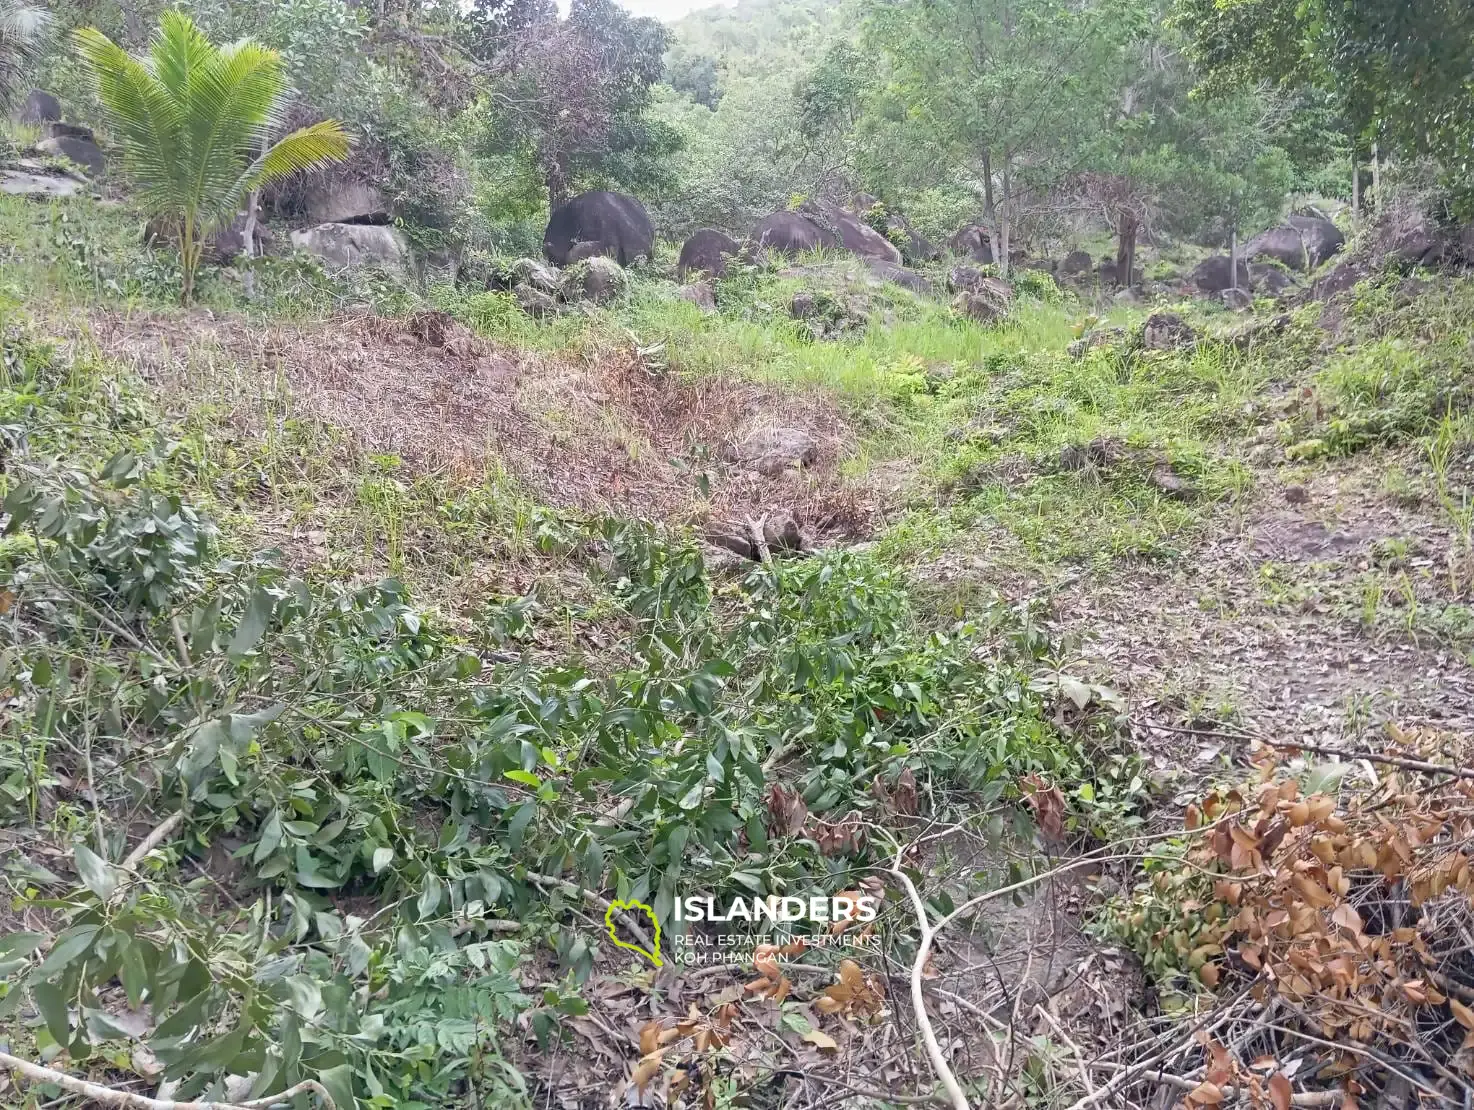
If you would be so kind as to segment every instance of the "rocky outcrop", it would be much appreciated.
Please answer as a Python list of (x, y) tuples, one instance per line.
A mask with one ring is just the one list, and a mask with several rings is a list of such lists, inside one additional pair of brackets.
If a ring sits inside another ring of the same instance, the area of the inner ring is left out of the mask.
[(941, 256), (941, 250), (923, 236), (900, 213), (891, 213), (887, 218), (888, 237), (894, 242), (899, 239), (901, 252), (904, 261), (912, 264), (938, 260)]
[(778, 425), (759, 424), (749, 428), (732, 448), (732, 456), (738, 462), (766, 476), (774, 476), (811, 465), (818, 459), (818, 444), (812, 435), (804, 429)]
[(641, 257), (653, 258), (654, 230), (648, 214), (638, 199), (621, 193), (597, 191), (576, 196), (553, 212), (544, 234), (543, 249), (548, 260), (561, 267), (575, 261), (598, 255), (611, 257), (623, 268)]
[(1151, 314), (1144, 323), (1142, 335), (1142, 345), (1146, 350), (1159, 351), (1175, 350), (1192, 346), (1195, 340), (1195, 332), (1181, 317), (1171, 313), (1160, 312)]
[(293, 247), (319, 257), (328, 268), (341, 269), (375, 266), (391, 272), (404, 273), (409, 259), (409, 246), (403, 235), (394, 228), (380, 225), (325, 223), (313, 227), (292, 232), (291, 239)]
[(862, 293), (839, 290), (818, 290), (796, 292), (789, 303), (789, 314), (796, 320), (804, 322), (815, 339), (822, 341), (834, 341), (859, 337), (868, 329), (871, 310), (869, 298)]
[(933, 290), (931, 284), (923, 275), (898, 264), (877, 260), (868, 260), (867, 265), (871, 273), (882, 281), (900, 286), (920, 295), (932, 294)]
[(60, 103), (52, 94), (39, 89), (31, 89), (17, 113), (17, 118), (20, 123), (33, 126), (62, 120), (62, 113)]
[(757, 247), (791, 257), (806, 252), (823, 248), (834, 249), (840, 245), (837, 235), (796, 212), (780, 211), (771, 214), (763, 219), (754, 230), (751, 242)]
[(1013, 291), (1006, 281), (992, 277), (983, 277), (979, 283), (958, 292), (952, 303), (953, 310), (959, 314), (983, 323), (990, 323), (1005, 318), (1012, 306)]
[(853, 213), (829, 201), (810, 199), (801, 204), (797, 212), (817, 226), (828, 230), (844, 249), (861, 258), (899, 265), (902, 261), (901, 253), (895, 245)]
[(975, 262), (989, 264), (995, 261), (990, 239), (987, 230), (977, 225), (967, 225), (954, 234), (949, 242), (950, 248), (954, 254), (965, 256)]
[(562, 278), (558, 271), (540, 260), (529, 258), (522, 258), (513, 262), (509, 268), (512, 285), (523, 284), (542, 293), (555, 296), (562, 290)]
[(557, 315), (560, 307), (554, 296), (536, 289), (525, 283), (519, 283), (512, 288), (512, 295), (523, 312), (537, 320)]
[(1342, 249), (1345, 242), (1344, 236), (1334, 223), (1327, 219), (1293, 214), (1281, 226), (1267, 230), (1254, 238), (1246, 245), (1244, 253), (1247, 259), (1267, 258), (1279, 262), (1294, 271), (1307, 272), (1314, 270)]
[(1063, 278), (1089, 274), (1095, 264), (1089, 253), (1079, 250), (1071, 251), (1059, 264), (1056, 273)]
[(606, 303), (624, 294), (628, 287), (628, 279), (622, 267), (612, 258), (602, 255), (597, 255), (577, 261), (564, 272), (561, 285), (564, 298), (570, 301), (585, 300), (598, 304)]
[(741, 249), (741, 244), (729, 235), (716, 229), (704, 228), (695, 232), (682, 244), (677, 263), (677, 280), (684, 283), (694, 274), (704, 274), (711, 278), (720, 278), (725, 276), (729, 258), (736, 255)]
[[(1232, 279), (1233, 267), (1229, 257), (1225, 255), (1217, 255), (1204, 260), (1192, 272), (1189, 277), (1190, 282), (1201, 292), (1207, 294), (1216, 294), (1232, 288), (1235, 284)], [(1237, 268), (1237, 287), (1246, 290), (1250, 288), (1250, 276), (1247, 264), (1244, 259), (1240, 257)]]
[(97, 177), (106, 173), (106, 160), (100, 148), (92, 140), (68, 135), (62, 135), (44, 139), (36, 144), (36, 150), (54, 157), (64, 158), (81, 168), (91, 177)]
[(77, 176), (57, 171), (38, 161), (24, 159), (14, 161), (0, 171), (0, 193), (48, 199), (75, 196), (87, 188), (85, 180)]
[(1296, 287), (1294, 280), (1284, 269), (1271, 263), (1253, 262), (1248, 267), (1251, 288), (1254, 292), (1278, 298)]
[(716, 304), (714, 287), (710, 281), (698, 281), (681, 287), (677, 293), (678, 298), (696, 306), (705, 312), (715, 312)]
[(335, 223), (388, 224), (391, 218), (390, 205), (380, 189), (369, 183), (329, 175), (316, 180), (303, 200), (306, 218), (315, 224)]
[(991, 278), (981, 270), (972, 266), (959, 265), (951, 268), (948, 273), (947, 282), (948, 291), (953, 293), (966, 292), (978, 292), (985, 288), (989, 282), (998, 282), (998, 279)]
[(1100, 280), (1103, 285), (1120, 285), (1128, 287), (1140, 286), (1144, 280), (1144, 272), (1139, 268), (1132, 270), (1131, 281), (1124, 281), (1117, 262), (1114, 258), (1105, 258), (1100, 264), (1098, 272)]

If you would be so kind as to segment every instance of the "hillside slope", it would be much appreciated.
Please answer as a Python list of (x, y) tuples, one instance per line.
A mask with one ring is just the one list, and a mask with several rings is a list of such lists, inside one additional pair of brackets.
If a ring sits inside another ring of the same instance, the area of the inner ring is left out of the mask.
[[(820, 257), (797, 269), (734, 267), (703, 312), (655, 265), (634, 270), (625, 294), (534, 320), (510, 294), (329, 273), (300, 258), (261, 259), (251, 296), (231, 270), (207, 274), (203, 309), (175, 310), (168, 254), (140, 247), (133, 213), (85, 198), (0, 201), (8, 248), (3, 304), (0, 784), (7, 1058), (51, 1068), (22, 1097), (79, 1102), (58, 1076), (177, 1098), (302, 1094), (336, 1106), (887, 1106), (939, 1100), (951, 1075), (973, 1103), (1170, 1102), (1206, 1083), (1319, 1106), (1352, 1090), (1454, 1098), (1465, 960), (1471, 699), (1469, 342), (1474, 338), (1474, 280), (1373, 270), (1349, 297), (1232, 311), (1198, 301), (1099, 310), (1091, 293), (1020, 275), (1006, 317), (989, 323)], [(875, 920), (697, 923), (677, 905), (765, 898), (874, 900)], [(1378, 946), (1352, 987), (1302, 959), (1302, 936), (1348, 960)], [(1376, 1050), (1345, 1065), (1316, 1029), (1339, 1029)]]

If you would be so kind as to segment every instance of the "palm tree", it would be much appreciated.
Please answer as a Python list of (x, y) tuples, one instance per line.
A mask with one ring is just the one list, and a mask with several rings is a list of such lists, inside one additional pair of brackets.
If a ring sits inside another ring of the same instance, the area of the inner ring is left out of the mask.
[(351, 142), (338, 121), (323, 121), (297, 130), (268, 146), (271, 133), (279, 129), (287, 82), (279, 53), (249, 39), (221, 48), (214, 46), (184, 12), (166, 11), (147, 55), (133, 57), (93, 27), (75, 32), (79, 52), (95, 79), (110, 131), (122, 148), (124, 169), (149, 215), (165, 219), (179, 234), (183, 278), (182, 303), (193, 300), (195, 278), (206, 237), (235, 218), (247, 194), (293, 173), (321, 167), (345, 158)]
[(51, 16), (43, 9), (11, 0), (0, 0), (0, 112), (8, 111), (12, 106), (21, 84), (21, 79), (27, 66), (38, 54), (44, 32), (51, 22)]

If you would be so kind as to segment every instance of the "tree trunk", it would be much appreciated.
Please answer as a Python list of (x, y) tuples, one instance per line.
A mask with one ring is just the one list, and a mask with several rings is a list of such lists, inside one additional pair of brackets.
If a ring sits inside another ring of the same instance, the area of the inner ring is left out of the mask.
[(1370, 206), (1374, 210), (1380, 206), (1380, 182), (1381, 170), (1378, 144), (1374, 142), (1372, 148), (1372, 187), (1370, 199)]
[[(259, 209), (260, 193), (259, 189), (253, 191), (248, 195), (243, 230), (243, 254), (249, 261), (255, 257), (255, 240)], [(248, 261), (243, 273), (242, 280), (243, 288), (248, 297), (255, 298), (254, 270)], [(261, 153), (264, 154), (267, 149), (268, 137), (262, 136)]]
[(999, 245), (995, 253), (995, 261), (999, 269), (1000, 276), (1006, 280), (1009, 275), (1009, 256), (1010, 250), (1012, 203), (1011, 178), (1009, 158), (1005, 155), (1002, 173), (1002, 205), (998, 219), (999, 233)]
[(1353, 149), (1352, 158), (1352, 207), (1354, 219), (1359, 219), (1361, 215), (1361, 191), (1360, 168), (1356, 152)]
[(186, 212), (181, 223), (180, 232), (182, 279), (181, 302), (186, 307), (193, 304), (194, 281), (198, 262), (198, 250), (195, 240), (195, 213)]
[(249, 263), (255, 256), (255, 239), (259, 207), (259, 190), (252, 190), (247, 199), (246, 214), (243, 227), (243, 253), (248, 262), (242, 277), (243, 288), (248, 297), (255, 298), (254, 278), (254, 270)]
[(1230, 241), (1230, 288), (1233, 293), (1238, 293), (1237, 273), (1238, 257), (1238, 248), (1237, 231), (1235, 227), (1231, 232)]
[(1135, 214), (1123, 211), (1118, 214), (1117, 223), (1118, 246), (1116, 259), (1118, 287), (1131, 287), (1139, 226), (1139, 222)]
[(984, 212), (985, 219), (991, 227), (995, 216), (995, 208), (991, 160), (991, 153), (985, 149), (982, 156), (982, 166), (983, 170), (985, 207)]
[(548, 191), (550, 211), (556, 210), (569, 200), (569, 174), (566, 161), (562, 156), (554, 155), (543, 159), (545, 183)]
[(992, 170), (991, 153), (985, 149), (982, 156), (984, 192), (984, 206), (983, 221), (993, 262), (997, 264), (1000, 247)]

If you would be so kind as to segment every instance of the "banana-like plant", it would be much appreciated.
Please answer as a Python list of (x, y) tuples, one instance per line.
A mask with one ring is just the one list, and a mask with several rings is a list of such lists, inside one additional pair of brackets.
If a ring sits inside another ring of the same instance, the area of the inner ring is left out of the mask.
[(177, 10), (165, 12), (147, 54), (134, 57), (93, 27), (75, 32), (76, 48), (95, 79), (111, 135), (121, 148), (124, 171), (149, 215), (164, 219), (178, 233), (183, 277), (182, 303), (191, 304), (204, 244), (210, 234), (234, 220), (249, 193), (284, 177), (343, 160), (351, 142), (338, 120), (310, 124), (271, 143), (270, 136), (279, 130), (288, 86), (282, 59), (276, 51), (248, 39), (220, 48), (211, 43), (187, 15)]

